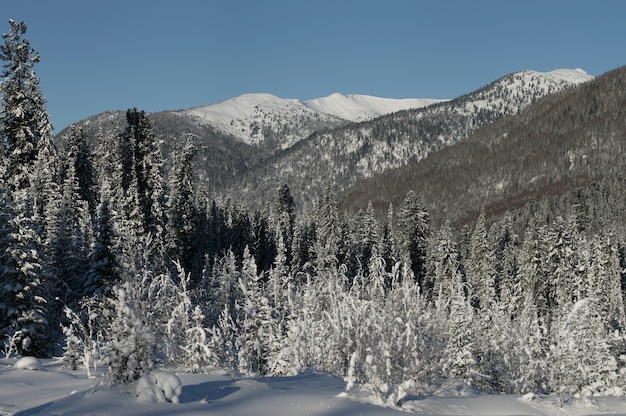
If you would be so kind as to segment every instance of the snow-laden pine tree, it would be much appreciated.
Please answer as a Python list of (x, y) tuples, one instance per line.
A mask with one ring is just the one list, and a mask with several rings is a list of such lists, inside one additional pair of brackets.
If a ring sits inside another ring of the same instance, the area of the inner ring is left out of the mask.
[(509, 326), (503, 317), (507, 315), (502, 310), (496, 294), (496, 267), (495, 254), (492, 246), (489, 242), (485, 221), (485, 215), (482, 211), (475, 224), (474, 230), (470, 238), (468, 258), (465, 263), (469, 299), (475, 311), (473, 332), (478, 335), (475, 340), (475, 348), (477, 360), (482, 372), (485, 376), (481, 383), (483, 388), (489, 391), (498, 389), (497, 385), (502, 372), (503, 345)]
[(233, 317), (233, 313), (230, 308), (229, 304), (224, 304), (222, 310), (216, 323), (209, 330), (209, 347), (212, 352), (215, 361), (212, 364), (229, 369), (238, 370), (237, 355), (237, 345), (236, 341), (239, 330)]
[(52, 298), (49, 289), (42, 277), (43, 260), (40, 240), (36, 225), (33, 219), (33, 209), (28, 188), (13, 192), (13, 199), (9, 199), (12, 209), (5, 211), (8, 222), (7, 229), (4, 261), (0, 269), (0, 287), (2, 334), (15, 340), (18, 353), (32, 355), (45, 356), (49, 353), (51, 330), (48, 315), (48, 299)]
[(0, 45), (0, 58), (4, 61), (0, 85), (0, 147), (2, 151), (2, 178), (9, 196), (7, 200), (12, 206), (8, 220), (10, 229), (7, 247), (7, 260), (2, 266), (0, 290), (5, 303), (0, 331), (11, 334), (12, 338), (18, 341), (18, 352), (42, 355), (48, 354), (49, 331), (46, 304), (50, 297), (42, 275), (44, 262), (41, 235), (36, 212), (37, 200), (34, 185), (35, 179), (34, 170), (37, 163), (40, 140), (49, 140), (52, 128), (46, 107), (46, 101), (39, 86), (39, 79), (34, 70), (34, 66), (41, 59), (25, 37), (27, 27), (25, 23), (9, 20), (10, 32), (3, 34), (4, 45)]
[(458, 296), (459, 292), (463, 294), (463, 287), (462, 276), (460, 272), (461, 265), (459, 261), (459, 256), (456, 244), (452, 239), (451, 230), (448, 225), (443, 225), (434, 240), (436, 245), (433, 255), (434, 263), (432, 267), (434, 276), (433, 298), (436, 309), (444, 316), (449, 315), (451, 302), (453, 298)]
[(194, 160), (196, 152), (196, 147), (192, 140), (187, 140), (180, 150), (175, 152), (173, 156), (173, 164), (169, 174), (168, 187), (170, 191), (167, 200), (167, 222), (166, 233), (168, 258), (173, 262), (177, 261), (187, 270), (192, 270), (193, 260), (197, 258), (196, 249), (198, 242), (195, 231), (195, 223), (197, 215), (197, 211), (194, 201)]
[(40, 56), (30, 45), (29, 40), (24, 37), (28, 26), (23, 21), (19, 23), (11, 19), (9, 32), (2, 35), (5, 44), (0, 46), (0, 57), (4, 62), (0, 85), (1, 98), (0, 119), (0, 141), (6, 162), (5, 178), (10, 190), (29, 188), (33, 185), (33, 167), (37, 158), (38, 145), (39, 141), (50, 136), (52, 128), (46, 106), (46, 101), (39, 86), (40, 81), (34, 70), (34, 65), (40, 61)]
[(342, 230), (337, 206), (337, 202), (329, 186), (327, 186), (322, 197), (317, 206), (315, 212), (316, 226), (316, 233), (317, 239), (315, 249), (318, 262), (321, 268), (326, 267), (332, 268), (337, 267), (340, 261), (340, 249)]
[[(379, 234), (379, 229), (371, 203), (369, 203), (366, 211), (360, 210), (353, 217), (348, 219), (349, 237), (349, 257), (348, 261), (349, 275), (353, 276), (361, 271), (367, 272), (368, 265), (372, 256), (373, 251), (377, 250), (380, 241)], [(377, 251), (375, 257), (380, 257)], [(385, 259), (382, 260), (386, 265)]]
[(521, 288), (517, 279), (518, 260), (517, 255), (519, 242), (514, 230), (511, 216), (508, 212), (502, 220), (493, 224), (490, 230), (490, 234), (494, 245), (494, 255), (496, 274), (496, 292), (498, 299), (498, 308), (501, 314), (508, 319), (514, 319), (518, 314), (521, 302)]
[(121, 285), (113, 287), (111, 296), (106, 299), (107, 303), (104, 307), (103, 313), (109, 321), (105, 331), (105, 344), (102, 350), (102, 360), (108, 366), (109, 370), (105, 380), (111, 383), (117, 383), (137, 380), (142, 376), (149, 373), (154, 363), (157, 344), (152, 329), (145, 325), (138, 308), (138, 295), (135, 288), (128, 282)]
[(132, 172), (138, 200), (138, 208), (141, 212), (141, 217), (143, 221), (143, 234), (151, 234), (156, 237), (160, 238), (164, 229), (165, 214), (164, 209), (164, 195), (163, 162), (161, 152), (160, 143), (156, 138), (153, 131), (152, 121), (148, 114), (135, 108), (127, 111), (126, 118), (128, 125), (122, 134), (132, 147)]
[(589, 298), (584, 298), (573, 304), (570, 311), (564, 318), (559, 329), (557, 351), (557, 376), (555, 380), (555, 390), (568, 395), (577, 394), (588, 395), (609, 393), (615, 386), (617, 378), (617, 362), (611, 353), (606, 330), (604, 323), (605, 319), (601, 314), (602, 308), (597, 299)]
[(559, 216), (555, 220), (550, 229), (548, 237), (549, 240), (547, 261), (551, 295), (550, 297), (552, 301), (548, 306), (552, 312), (554, 319), (559, 320), (563, 319), (569, 314), (572, 302), (576, 300), (576, 293), (581, 286), (579, 281), (580, 275), (577, 269), (577, 255), (576, 251), (579, 237), (575, 224), (566, 220)]
[[(87, 203), (90, 214), (94, 214), (98, 203), (97, 192), (97, 174), (94, 159), (93, 151), (90, 144), (87, 140), (84, 132), (82, 128), (72, 125), (69, 129), (68, 133), (65, 137), (67, 144), (67, 149), (65, 153), (65, 173), (73, 169), (73, 174), (76, 178), (78, 198)], [(61, 177), (65, 177), (62, 173)]]
[(495, 309), (496, 295), (496, 282), (495, 257), (491, 245), (489, 244), (485, 221), (485, 214), (483, 210), (475, 223), (475, 227), (470, 239), (469, 256), (466, 262), (466, 271), (468, 288), (471, 295), (472, 304), (480, 311), (479, 314), (484, 321), (486, 325), (489, 325), (490, 315)]
[(289, 304), (294, 288), (293, 277), (287, 262), (287, 257), (288, 251), (283, 239), (282, 234), (278, 233), (278, 239), (274, 264), (268, 274), (267, 291), (267, 295), (276, 313), (276, 317), (281, 324), (286, 320), (289, 312)]
[(85, 285), (85, 276), (88, 270), (87, 256), (92, 242), (92, 225), (88, 202), (81, 199), (79, 185), (74, 166), (70, 165), (65, 172), (60, 199), (50, 203), (52, 215), (48, 225), (48, 240), (46, 245), (48, 253), (48, 272), (54, 277), (55, 291), (64, 304), (74, 308), (77, 300), (84, 295), (91, 295), (83, 292)]
[(401, 251), (401, 259), (410, 264), (414, 274), (423, 292), (431, 289), (424, 287), (425, 266), (426, 258), (427, 242), (430, 235), (430, 217), (421, 200), (413, 191), (409, 191), (405, 198), (398, 214), (398, 244)]
[(295, 213), (295, 203), (288, 186), (283, 183), (277, 190), (274, 204), (271, 213), (271, 221), (274, 232), (274, 237), (277, 242), (282, 238), (285, 249), (286, 263), (290, 267), (292, 263), (292, 249), (294, 237)]
[(517, 354), (518, 365), (512, 375), (511, 385), (514, 391), (522, 393), (531, 392), (549, 393), (550, 384), (549, 378), (551, 361), (549, 357), (550, 336), (549, 329), (551, 315), (547, 307), (549, 299), (547, 298), (548, 276), (546, 260), (547, 254), (546, 242), (547, 226), (539, 227), (534, 219), (527, 229), (520, 256), (520, 266), (518, 270), (518, 279), (522, 288), (522, 306), (517, 320), (514, 325), (515, 333), (519, 341)]
[(202, 373), (206, 367), (215, 363), (216, 357), (214, 353), (211, 349), (208, 341), (207, 330), (204, 326), (204, 315), (200, 306), (196, 305), (193, 310), (191, 321), (192, 325), (185, 331), (185, 345), (182, 347), (185, 354), (183, 361), (188, 369), (194, 373)]
[(105, 180), (100, 197), (100, 201), (97, 207), (93, 223), (93, 242), (89, 250), (88, 259), (89, 269), (86, 274), (83, 289), (84, 293), (91, 295), (97, 294), (102, 295), (107, 293), (110, 287), (120, 283), (121, 272), (120, 267), (120, 248), (118, 242), (119, 240), (114, 227), (114, 219), (115, 215), (112, 209), (112, 204), (110, 200), (110, 188)]
[(35, 218), (41, 231), (42, 242), (49, 238), (48, 234), (51, 223), (55, 221), (55, 215), (57, 207), (57, 203), (61, 197), (61, 182), (58, 174), (60, 170), (59, 162), (60, 158), (58, 152), (50, 135), (44, 135), (38, 142), (38, 147), (37, 158), (34, 164), (33, 171), (32, 190), (34, 198), (35, 213)]
[(208, 279), (207, 288), (208, 293), (207, 316), (208, 322), (212, 325), (217, 323), (220, 316), (223, 312), (225, 306), (231, 311), (234, 311), (236, 302), (241, 296), (238, 283), (240, 276), (240, 271), (237, 265), (237, 259), (232, 250), (228, 250), (225, 255), (215, 260)]
[(591, 278), (586, 279), (587, 287), (587, 296), (597, 299), (602, 309), (601, 314), (605, 320), (605, 324), (608, 330), (623, 330), (626, 323), (626, 319), (623, 293), (621, 289), (621, 268), (619, 262), (619, 256), (617, 250), (617, 245), (613, 236), (609, 233), (601, 233), (590, 240), (589, 247), (589, 257), (590, 263), (588, 267)]
[(460, 267), (458, 250), (452, 238), (451, 231), (448, 225), (443, 225), (440, 230), (437, 237), (438, 241), (435, 268), (435, 309), (440, 318), (446, 320), (446, 327), (444, 337), (444, 347), (441, 358), (441, 369), (443, 377), (462, 380), (474, 385), (480, 377), (479, 368), (475, 353), (476, 345), (475, 335), (472, 330), (473, 309), (466, 297)]
[(264, 354), (265, 349), (259, 336), (259, 331), (260, 327), (259, 316), (262, 300), (265, 296), (262, 289), (263, 280), (263, 274), (258, 274), (254, 260), (251, 256), (248, 248), (245, 248), (243, 262), (242, 273), (239, 283), (240, 289), (243, 295), (239, 301), (237, 306), (240, 310), (238, 326), (241, 330), (237, 337), (236, 343), (237, 347), (239, 372), (252, 375), (259, 374), (261, 370), (265, 365), (267, 358)]

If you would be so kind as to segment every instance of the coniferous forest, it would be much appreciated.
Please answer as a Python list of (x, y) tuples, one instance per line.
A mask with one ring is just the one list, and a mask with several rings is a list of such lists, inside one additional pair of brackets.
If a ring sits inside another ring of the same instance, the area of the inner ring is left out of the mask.
[(409, 191), (381, 217), (370, 204), (352, 212), (342, 212), (330, 185), (307, 212), (297, 207), (287, 184), (266, 197), (263, 210), (250, 210), (233, 195), (219, 196), (210, 193), (193, 166), (199, 151), (192, 135), (178, 136), (168, 161), (164, 157), (149, 114), (130, 108), (118, 131), (103, 131), (90, 141), (81, 127), (71, 126), (62, 137), (53, 137), (45, 100), (34, 69), (40, 58), (25, 38), (26, 24), (12, 21), (0, 50), (3, 63), (0, 118), (0, 335), (5, 355), (63, 356), (67, 368), (108, 366), (104, 383), (132, 382), (158, 366), (200, 373), (213, 365), (246, 375), (290, 375), (312, 367), (345, 378), (347, 389), (363, 388), (390, 404), (453, 378), (484, 392), (624, 395), (626, 367), (623, 234), (601, 222), (608, 200), (623, 199), (624, 187), (620, 180), (584, 204), (542, 202), (496, 216), (482, 212), (462, 229), (448, 224), (440, 210), (433, 216), (417, 192)]

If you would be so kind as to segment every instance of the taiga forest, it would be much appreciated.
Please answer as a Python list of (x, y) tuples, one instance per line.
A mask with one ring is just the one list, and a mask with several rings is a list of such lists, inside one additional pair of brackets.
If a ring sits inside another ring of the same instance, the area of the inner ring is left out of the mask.
[(85, 368), (106, 385), (134, 382), (159, 367), (200, 374), (215, 366), (242, 375), (266, 377), (297, 374), (311, 368), (343, 378), (347, 391), (359, 388), (392, 405), (454, 378), (483, 393), (626, 395), (626, 170), (626, 68), (620, 68), (580, 84), (552, 83), (529, 73), (511, 74), (468, 96), (358, 122), (319, 121), (309, 135), (282, 149), (278, 130), (264, 132), (271, 138), (260, 147), (238, 141), (177, 112), (149, 114), (136, 107), (80, 121), (54, 136), (36, 69), (40, 57), (26, 38), (26, 24), (12, 20), (0, 50), (3, 62), (0, 92), (0, 344), (4, 356), (62, 357), (67, 369)]

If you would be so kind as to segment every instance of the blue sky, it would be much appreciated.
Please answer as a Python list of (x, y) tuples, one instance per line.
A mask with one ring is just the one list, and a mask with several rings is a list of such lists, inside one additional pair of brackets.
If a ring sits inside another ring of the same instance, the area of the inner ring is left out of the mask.
[(626, 1), (470, 0), (419, 1), (415, 0), (249, 0), (123, 0), (92, 1), (80, 0), (3, 1), (0, 17), (0, 32), (8, 31), (8, 19), (23, 20), (28, 24), (27, 38), (42, 57), (36, 68), (56, 132), (71, 123), (100, 112), (135, 107), (151, 112), (186, 108), (218, 102), (244, 93), (267, 92), (286, 98), (312, 99), (336, 92), (396, 98), (452, 98), (474, 90), (510, 72), (526, 69), (545, 70), (581, 67), (594, 76), (626, 64), (623, 45), (626, 40)]

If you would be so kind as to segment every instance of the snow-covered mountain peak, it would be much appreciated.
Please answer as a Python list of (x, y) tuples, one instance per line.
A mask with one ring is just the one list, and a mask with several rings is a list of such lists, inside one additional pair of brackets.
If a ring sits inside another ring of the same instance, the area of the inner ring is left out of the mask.
[(581, 68), (577, 68), (575, 69), (558, 69), (551, 71), (547, 72), (546, 74), (562, 80), (567, 81), (571, 83), (576, 84), (582, 83), (590, 80), (594, 78), (594, 76), (589, 74)]
[[(423, 108), (446, 100), (430, 99), (397, 99), (355, 94), (346, 95), (336, 92), (328, 96), (304, 101), (297, 99), (286, 99), (267, 93), (245, 94), (220, 102), (179, 112), (194, 117), (199, 124), (211, 126), (217, 130), (230, 135), (246, 143), (273, 151), (290, 147), (319, 129), (333, 128), (349, 122), (360, 122), (403, 110)], [(490, 91), (484, 91), (473, 98), (478, 107), (491, 107), (503, 104), (506, 99), (500, 92), (506, 91), (520, 97), (523, 102), (531, 101), (539, 96), (590, 80), (594, 77), (579, 69), (559, 69), (549, 72), (521, 71), (502, 78), (493, 84)]]
[(378, 116), (410, 108), (418, 108), (441, 101), (429, 99), (392, 99), (361, 95), (353, 95), (345, 96), (339, 93), (334, 93), (327, 97), (305, 101), (297, 99), (284, 99), (268, 93), (243, 94), (242, 95), (213, 104), (182, 111), (196, 119), (199, 124), (208, 125), (247, 143), (259, 146), (267, 145), (275, 149), (284, 149), (322, 128), (331, 128), (348, 122), (369, 120)]
[(424, 107), (442, 101), (435, 99), (400, 99), (384, 98), (366, 95), (351, 94), (346, 96), (339, 93), (334, 93), (329, 96), (305, 101), (304, 104), (310, 108), (325, 113), (334, 115), (343, 119), (356, 122), (368, 120), (383, 115), (407, 109)]
[(324, 127), (332, 127), (346, 122), (329, 114), (322, 114), (305, 106), (299, 99), (284, 99), (268, 93), (257, 93), (238, 96), (218, 103), (191, 109), (182, 112), (195, 117), (199, 124), (209, 125), (246, 143), (259, 146), (266, 145), (275, 149), (288, 147), (307, 136), (317, 129)]

